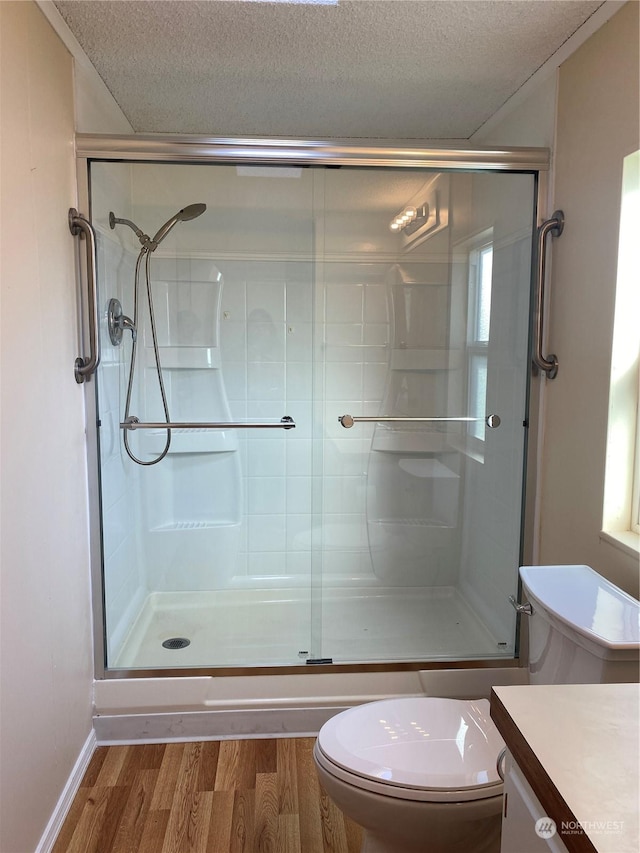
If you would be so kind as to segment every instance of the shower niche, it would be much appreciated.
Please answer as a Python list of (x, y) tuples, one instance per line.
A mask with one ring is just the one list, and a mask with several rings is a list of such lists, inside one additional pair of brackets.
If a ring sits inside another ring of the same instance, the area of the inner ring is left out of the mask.
[[(149, 573), (154, 589), (193, 590), (224, 586), (233, 575), (239, 543), (242, 499), (238, 435), (235, 429), (172, 429), (168, 455), (159, 464), (142, 469), (140, 480), (140, 503), (144, 510)], [(184, 259), (154, 258), (152, 262), (152, 282), (159, 353), (172, 422), (228, 422), (232, 420), (221, 367), (220, 344), (220, 311), (223, 283), (222, 275), (211, 261)], [(143, 358), (144, 370), (140, 401), (140, 418), (150, 422), (162, 422), (164, 418), (155, 380), (155, 361), (148, 320), (143, 329)], [(141, 431), (135, 436), (141, 456), (145, 461), (155, 459), (165, 447), (166, 429)]]

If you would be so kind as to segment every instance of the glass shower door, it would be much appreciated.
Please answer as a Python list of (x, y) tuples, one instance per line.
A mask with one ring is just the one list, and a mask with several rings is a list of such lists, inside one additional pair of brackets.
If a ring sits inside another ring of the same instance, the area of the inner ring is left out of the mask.
[[(91, 170), (92, 217), (99, 241), (99, 298), (103, 311), (101, 327), (103, 360), (97, 375), (102, 510), (103, 566), (108, 667), (116, 669), (296, 665), (312, 656), (312, 468), (313, 280), (312, 171), (242, 167), (93, 163)], [(145, 253), (145, 238), (193, 202), (207, 206), (197, 218), (177, 222), (161, 244)], [(116, 297), (126, 318), (121, 344), (113, 343), (108, 332), (108, 305)], [(129, 396), (128, 414), (156, 427), (126, 430), (121, 427)], [(158, 379), (156, 349), (167, 402), (165, 411)], [(134, 343), (131, 325), (135, 328), (137, 356), (129, 393)], [(175, 423), (166, 455), (167, 419)], [(284, 415), (296, 422), (292, 429), (280, 428)], [(136, 296), (136, 262), (143, 251)], [(227, 423), (226, 428), (208, 428), (212, 423)], [(144, 276), (148, 254), (150, 282)], [(147, 294), (152, 295), (153, 323)]]
[[(529, 362), (530, 265), (535, 179), (528, 173), (445, 173), (419, 169), (292, 167), (93, 162), (91, 166), (91, 217), (98, 234), (102, 359), (97, 378), (107, 668), (115, 669), (288, 666), (325, 661), (352, 663), (507, 658), (514, 655), (515, 616), (507, 597), (516, 592), (520, 559)], [(108, 306), (115, 297), (122, 305), (121, 344), (108, 335)], [(123, 444), (125, 411), (154, 428), (127, 430), (130, 455)], [(165, 457), (167, 410), (174, 424)], [(130, 380), (134, 343), (131, 325), (136, 325), (136, 365)], [(280, 429), (282, 416), (294, 418), (295, 429)], [(158, 379), (158, 360), (166, 394), (166, 411)], [(193, 218), (189, 211), (196, 202), (207, 207)], [(136, 264), (143, 250), (136, 299)], [(144, 279), (149, 254), (150, 284)]]
[[(326, 173), (323, 246), (324, 348), (316, 371), (324, 376), (324, 434), (322, 526), (322, 656), (337, 662), (464, 659), (514, 657), (516, 617), (507, 597), (516, 593), (520, 560), (529, 365), (528, 350), (530, 271), (535, 182), (532, 175), (402, 173), (364, 170)], [(363, 201), (361, 210), (351, 209), (349, 241), (344, 232), (346, 199)], [(386, 204), (385, 215), (371, 216), (372, 185)]]

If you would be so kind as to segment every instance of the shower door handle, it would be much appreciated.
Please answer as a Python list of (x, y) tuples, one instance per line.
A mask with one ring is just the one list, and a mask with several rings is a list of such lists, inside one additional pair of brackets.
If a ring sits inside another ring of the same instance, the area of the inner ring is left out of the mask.
[(493, 429), (499, 427), (501, 422), (500, 416), (496, 414), (491, 414), (483, 418), (469, 417), (427, 417), (365, 416), (363, 417), (346, 414), (338, 417), (339, 423), (345, 428), (350, 428), (357, 423), (416, 423), (467, 422), (467, 423), (478, 422), (484, 422), (487, 427)]
[(68, 223), (72, 235), (80, 237), (84, 235), (86, 242), (86, 262), (88, 297), (87, 302), (87, 308), (89, 328), (89, 345), (90, 355), (86, 357), (79, 356), (75, 361), (74, 368), (75, 379), (78, 384), (88, 381), (97, 368), (100, 360), (98, 327), (99, 323), (97, 300), (97, 282), (96, 277), (97, 261), (95, 232), (90, 222), (74, 208), (69, 208)]

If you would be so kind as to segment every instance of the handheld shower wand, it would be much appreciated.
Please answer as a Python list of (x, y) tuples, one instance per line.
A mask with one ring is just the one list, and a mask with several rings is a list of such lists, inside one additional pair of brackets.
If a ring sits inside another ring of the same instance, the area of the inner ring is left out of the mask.
[(188, 206), (182, 209), (164, 224), (161, 227), (150, 242), (150, 250), (153, 251), (178, 222), (191, 220), (201, 215), (206, 209), (206, 205), (202, 203), (197, 203)]

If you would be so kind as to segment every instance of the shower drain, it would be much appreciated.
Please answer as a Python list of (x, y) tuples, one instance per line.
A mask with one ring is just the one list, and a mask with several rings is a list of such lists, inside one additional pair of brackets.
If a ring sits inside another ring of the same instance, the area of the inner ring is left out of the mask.
[(190, 640), (185, 638), (178, 637), (174, 637), (166, 640), (161, 645), (165, 648), (175, 650), (184, 648), (190, 645)]

